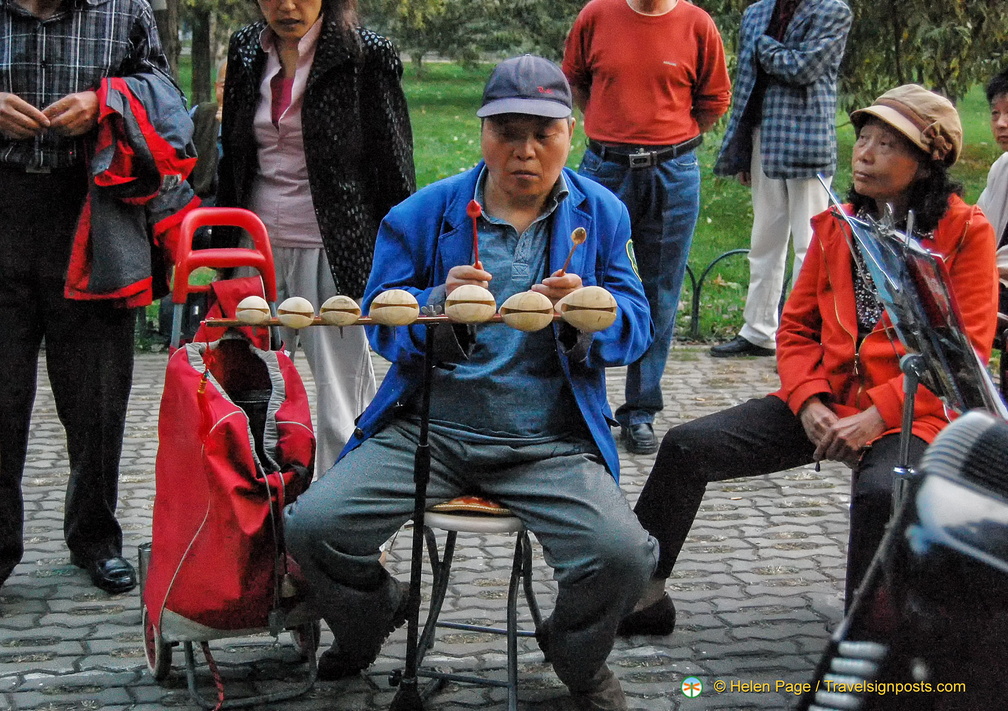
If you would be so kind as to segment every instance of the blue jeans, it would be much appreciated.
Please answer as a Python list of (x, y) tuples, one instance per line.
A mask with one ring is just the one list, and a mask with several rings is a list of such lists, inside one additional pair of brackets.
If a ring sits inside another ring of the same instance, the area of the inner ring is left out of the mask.
[(627, 368), (625, 403), (616, 410), (616, 418), (623, 427), (653, 421), (654, 415), (663, 408), (661, 382), (674, 332), (676, 315), (690, 248), (699, 211), (700, 175), (698, 162), (694, 150), (650, 168), (633, 168), (602, 159), (589, 149), (585, 153), (578, 172), (607, 187), (623, 201), (629, 212), (636, 262), (650, 308), (656, 334), (653, 343), (642, 356)]

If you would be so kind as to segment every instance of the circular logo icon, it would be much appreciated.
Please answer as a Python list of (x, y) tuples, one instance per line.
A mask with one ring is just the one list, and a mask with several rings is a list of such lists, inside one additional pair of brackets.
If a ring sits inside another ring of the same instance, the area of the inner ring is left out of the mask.
[(703, 684), (699, 678), (691, 676), (683, 680), (681, 687), (683, 695), (688, 698), (695, 698), (700, 696), (703, 690)]

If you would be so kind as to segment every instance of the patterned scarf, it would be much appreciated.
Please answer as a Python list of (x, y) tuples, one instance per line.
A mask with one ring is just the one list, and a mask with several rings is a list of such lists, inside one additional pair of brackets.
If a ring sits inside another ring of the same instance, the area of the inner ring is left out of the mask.
[[(869, 272), (861, 251), (855, 246), (851, 250), (854, 258), (852, 262), (852, 271), (855, 295), (855, 302), (858, 326), (859, 340), (872, 331), (882, 315), (884, 308), (878, 297), (876, 286)], [(919, 241), (927, 240), (933, 237), (933, 231), (924, 234), (914, 233), (914, 237)], [(858, 213), (858, 218), (865, 219), (868, 215), (863, 210)], [(905, 229), (905, 224), (899, 224), (898, 228)]]
[(872, 331), (882, 315), (883, 307), (879, 300), (875, 284), (870, 275), (860, 250), (855, 246), (852, 250), (853, 257), (852, 267), (859, 340)]

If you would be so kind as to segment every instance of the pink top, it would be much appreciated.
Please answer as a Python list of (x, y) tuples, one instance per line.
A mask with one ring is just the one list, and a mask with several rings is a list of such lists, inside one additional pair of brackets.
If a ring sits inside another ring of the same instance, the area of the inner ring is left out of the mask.
[(320, 17), (299, 42), (297, 63), (294, 77), (285, 79), (280, 77), (281, 69), (275, 36), (269, 26), (260, 34), (260, 42), (267, 55), (266, 65), (260, 85), (260, 98), (254, 120), (259, 170), (253, 184), (250, 207), (263, 221), (273, 245), (287, 247), (321, 248), (322, 239), (309, 186), (304, 150), (301, 113), (305, 89), (322, 24)]
[(283, 113), (290, 105), (294, 79), (282, 77), (279, 73), (271, 81), (272, 102), (271, 103), (271, 116), (272, 122), (275, 127), (279, 128), (279, 120)]

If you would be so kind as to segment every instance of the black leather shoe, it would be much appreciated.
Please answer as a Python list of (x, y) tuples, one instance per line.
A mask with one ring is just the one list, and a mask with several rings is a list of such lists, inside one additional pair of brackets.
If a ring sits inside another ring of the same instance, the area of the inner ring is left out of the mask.
[(622, 427), (622, 438), (628, 451), (635, 454), (650, 454), (657, 451), (659, 444), (654, 432), (652, 423), (640, 423)]
[(738, 335), (731, 341), (721, 344), (713, 346), (710, 350), (710, 356), (715, 357), (759, 356), (772, 356), (776, 353), (774, 349), (759, 346)]
[(387, 630), (380, 636), (372, 640), (373, 645), (353, 652), (339, 648), (338, 641), (319, 656), (317, 667), (317, 678), (321, 681), (335, 681), (345, 678), (355, 676), (368, 667), (375, 661), (386, 638), (405, 623), (407, 617), (409, 586), (401, 581), (393, 580), (399, 591), (400, 596)]
[(87, 571), (95, 586), (112, 594), (124, 593), (133, 589), (137, 584), (137, 577), (134, 567), (120, 555), (107, 558), (88, 559), (71, 554), (71, 563)]
[(676, 610), (673, 602), (667, 593), (662, 598), (647, 607), (629, 614), (618, 625), (617, 632), (618, 636), (644, 635), (663, 636), (669, 635), (674, 631), (676, 619)]

